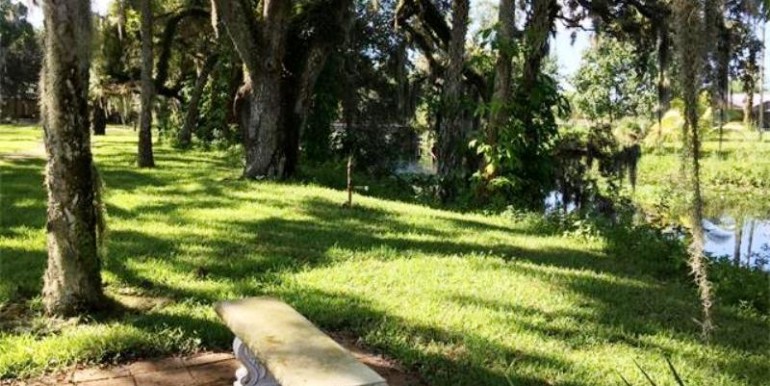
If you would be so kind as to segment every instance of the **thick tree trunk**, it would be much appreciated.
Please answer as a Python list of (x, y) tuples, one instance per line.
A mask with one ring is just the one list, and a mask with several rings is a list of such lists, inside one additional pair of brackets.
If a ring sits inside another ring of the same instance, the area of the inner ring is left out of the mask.
[(141, 0), (140, 4), (141, 12), (141, 31), (142, 59), (141, 82), (141, 107), (138, 152), (138, 167), (155, 167), (152, 143), (152, 136), (151, 132), (152, 122), (152, 108), (154, 97), (154, 83), (152, 74), (154, 61), (153, 52), (153, 17), (150, 0)]
[[(315, 83), (331, 50), (339, 40), (334, 36), (316, 36), (307, 41), (299, 36), (288, 36), (292, 1), (265, 0), (261, 3), (263, 16), (258, 22), (248, 18), (250, 11), (247, 4), (236, 1), (214, 0), (217, 10), (236, 48), (248, 71), (247, 86), (241, 89), (236, 105), (242, 127), (246, 164), (243, 174), (244, 178), (284, 178), (294, 173), (298, 161), (300, 133), (305, 122)], [(352, 0), (337, 0), (327, 6), (329, 16), (328, 25), (318, 28), (330, 28), (330, 32), (336, 34), (338, 27), (342, 29), (340, 36), (346, 36), (352, 16)], [(249, 109), (244, 109), (248, 102)]]
[(106, 134), (107, 117), (106, 112), (104, 108), (104, 102), (102, 99), (98, 99), (93, 102), (92, 111), (92, 122), (93, 134), (101, 136)]
[(508, 104), (510, 103), (511, 91), (512, 58), (515, 28), (515, 0), (501, 0), (499, 5), (498, 30), (498, 55), (495, 69), (494, 88), (492, 99), (492, 111), (487, 133), (487, 143), (491, 146), (496, 146), (499, 132), (509, 118), (509, 111)]
[(439, 197), (444, 203), (453, 200), (456, 195), (459, 178), (462, 173), (462, 162), (464, 154), (461, 138), (463, 120), (461, 95), (462, 85), (462, 74), (465, 61), (465, 41), (468, 25), (469, 0), (454, 0), (452, 4), (452, 23), (451, 36), (448, 49), (449, 61), (445, 75), (442, 95), (443, 111), (441, 122), (438, 133), (438, 173), (441, 180), (441, 185), (439, 191)]
[[(560, 9), (556, 0), (543, 0), (535, 2), (533, 11), (530, 19), (527, 24), (526, 37), (527, 35), (526, 44), (527, 50), (524, 64), (522, 82), (520, 86), (520, 92), (529, 97), (533, 89), (537, 84), (537, 78), (541, 72), (542, 62), (544, 58), (548, 55), (549, 47), (548, 43), (549, 35), (554, 24), (555, 19)], [(532, 110), (528, 108), (522, 118), (525, 128), (525, 134), (528, 141), (532, 147), (536, 149), (540, 146), (540, 139), (538, 133), (534, 130)]]
[(91, 13), (89, 0), (47, 0), (42, 3), (46, 29), (45, 38), (45, 62), (41, 82), (41, 104), (47, 154), (46, 184), (48, 192), (47, 235), (48, 251), (48, 264), (44, 279), (43, 301), (47, 313), (66, 316), (98, 307), (103, 300), (97, 240), (98, 208), (95, 187), (97, 177), (91, 156), (88, 95), (90, 61)]
[(241, 107), (248, 106), (248, 113), (241, 108), (240, 117), (246, 161), (242, 177), (249, 179), (279, 177), (284, 177), (285, 160), (282, 124), (282, 93), (283, 59), (286, 48), (288, 21), (293, 2), (286, 0), (266, 0), (260, 3), (262, 8), (261, 22), (257, 22), (249, 17), (254, 12), (242, 1), (214, 0), (216, 12), (223, 22), (236, 48), (248, 71), (247, 85), (251, 85), (250, 92), (242, 89)]
[(244, 132), (244, 141), (246, 157), (246, 162), (243, 177), (251, 179), (264, 177), (269, 178), (282, 177), (284, 173), (285, 157), (283, 146), (283, 136), (281, 114), (282, 109), (281, 102), (281, 70), (280, 62), (272, 68), (268, 68), (264, 71), (252, 77), (252, 95), (250, 99), (248, 123)]
[(200, 101), (209, 77), (215, 66), (218, 58), (212, 54), (205, 62), (199, 74), (189, 101), (183, 125), (178, 134), (177, 140), (180, 147), (186, 148), (190, 146), (192, 141), (192, 134), (197, 125), (199, 113)]

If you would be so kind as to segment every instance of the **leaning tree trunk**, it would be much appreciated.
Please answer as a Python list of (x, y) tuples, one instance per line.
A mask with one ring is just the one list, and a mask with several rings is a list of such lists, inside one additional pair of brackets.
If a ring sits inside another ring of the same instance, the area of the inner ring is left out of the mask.
[(95, 186), (97, 180), (91, 154), (88, 98), (90, 59), (91, 17), (90, 0), (47, 0), (42, 3), (46, 29), (44, 40), (45, 46), (44, 67), (41, 78), (41, 106), (47, 154), (46, 183), (48, 194), (47, 232), (48, 264), (44, 278), (43, 301), (47, 314), (70, 315), (98, 307), (102, 301), (102, 285), (100, 273), (100, 261), (97, 248), (98, 202)]
[(138, 167), (155, 167), (153, 152), (151, 128), (152, 124), (152, 106), (154, 98), (154, 85), (152, 73), (154, 60), (153, 53), (153, 17), (150, 0), (141, 0), (140, 4), (141, 12), (141, 35), (142, 57), (141, 82), (141, 108), (138, 150)]
[(449, 61), (444, 81), (442, 98), (443, 114), (438, 133), (438, 145), (439, 149), (438, 164), (438, 173), (441, 180), (441, 186), (439, 190), (439, 197), (444, 203), (453, 200), (456, 195), (459, 177), (462, 173), (462, 162), (464, 155), (464, 151), (461, 140), (463, 118), (461, 97), (462, 83), (462, 74), (465, 61), (465, 41), (468, 25), (469, 0), (454, 0), (452, 6), (452, 28), (448, 51)]
[(209, 76), (213, 70), (217, 61), (217, 57), (212, 54), (206, 61), (198, 76), (191, 96), (189, 102), (183, 125), (177, 137), (179, 146), (185, 148), (190, 147), (192, 140), (192, 133), (197, 125), (200, 103), (205, 87), (208, 82)]

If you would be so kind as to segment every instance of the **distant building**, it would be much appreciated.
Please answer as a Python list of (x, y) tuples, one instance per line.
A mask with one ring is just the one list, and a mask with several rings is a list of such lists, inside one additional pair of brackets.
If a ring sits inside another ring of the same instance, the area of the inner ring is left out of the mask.
[[(742, 114), (746, 105), (748, 102), (748, 94), (744, 93), (735, 93), (731, 95), (730, 102), (730, 109), (739, 111)], [(770, 128), (770, 93), (764, 93), (763, 97), (764, 103), (764, 128)], [(752, 107), (754, 120), (757, 121), (758, 119), (760, 108), (760, 98), (763, 96), (757, 93), (753, 95), (753, 105)]]

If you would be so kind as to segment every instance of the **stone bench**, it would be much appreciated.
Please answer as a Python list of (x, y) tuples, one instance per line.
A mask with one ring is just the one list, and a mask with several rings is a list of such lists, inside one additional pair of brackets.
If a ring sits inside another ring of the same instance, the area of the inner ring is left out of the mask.
[(385, 380), (368, 367), (361, 363), (347, 351), (290, 306), (279, 300), (267, 297), (259, 297), (233, 301), (222, 302), (215, 305), (216, 312), (235, 336), (233, 348), (236, 358), (244, 365), (236, 371), (236, 381), (233, 386), (387, 386)]

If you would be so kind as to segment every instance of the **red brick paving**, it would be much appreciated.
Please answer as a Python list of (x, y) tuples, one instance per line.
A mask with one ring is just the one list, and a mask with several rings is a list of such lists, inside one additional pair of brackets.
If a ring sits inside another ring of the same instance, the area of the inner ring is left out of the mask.
[[(10, 381), (0, 381), (0, 386), (160, 386), (171, 385), (194, 386), (231, 386), (235, 380), (235, 371), (241, 365), (230, 353), (215, 353), (209, 352), (183, 358), (175, 357), (135, 362), (127, 365), (78, 369), (30, 380)], [(402, 386), (425, 385), (417, 376), (406, 371), (396, 363), (382, 356), (370, 353), (353, 336), (332, 333), (331, 336), (352, 353), (355, 357), (385, 378), (390, 386)]]
[(2, 383), (2, 385), (21, 386), (164, 386), (168, 385), (201, 386), (231, 386), (235, 379), (235, 371), (239, 366), (233, 355), (224, 353), (204, 353), (186, 358), (179, 358), (175, 357), (151, 361), (140, 361), (124, 366), (117, 366), (106, 368), (86, 368), (31, 380)]

